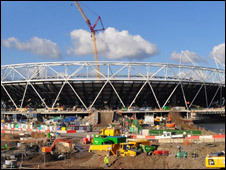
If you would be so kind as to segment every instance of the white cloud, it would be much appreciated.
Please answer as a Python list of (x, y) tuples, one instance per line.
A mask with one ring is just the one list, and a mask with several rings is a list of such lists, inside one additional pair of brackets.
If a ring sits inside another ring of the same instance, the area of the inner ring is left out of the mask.
[[(109, 27), (103, 32), (98, 33), (96, 36), (97, 42), (98, 54), (99, 54), (106, 58), (111, 59), (120, 59), (124, 58), (131, 59), (142, 59), (147, 58), (154, 55), (158, 53), (158, 50), (156, 45), (149, 42), (145, 40), (139, 35), (133, 35), (129, 34), (129, 32), (125, 30), (121, 31), (121, 32), (115, 29), (116, 28)], [(71, 38), (73, 42), (74, 47), (67, 50), (67, 54), (70, 55), (85, 55), (92, 54), (93, 50), (91, 36), (90, 32), (80, 29), (79, 30), (75, 30), (71, 32)]]
[[(187, 50), (183, 52), (186, 54), (180, 53), (178, 53), (174, 51), (171, 55), (170, 59), (175, 60), (179, 62), (180, 62), (180, 56), (181, 58), (181, 63), (190, 63), (192, 62), (190, 61), (195, 62), (201, 62), (206, 63), (207, 61), (205, 59), (194, 52)], [(191, 61), (188, 58), (188, 57), (192, 60)], [(187, 58), (186, 55), (188, 56)]]
[(225, 64), (225, 43), (221, 43), (223, 44), (220, 44), (216, 46), (214, 46), (214, 47), (210, 55), (210, 56), (214, 58), (214, 57), (220, 62), (224, 64)]
[(61, 52), (56, 43), (46, 39), (43, 39), (36, 37), (31, 38), (29, 41), (25, 42), (20, 42), (17, 38), (13, 37), (10, 37), (10, 38), (2, 40), (2, 44), (8, 48), (15, 48), (22, 51), (29, 51), (33, 53), (34, 54), (39, 55), (43, 57), (46, 57), (54, 59), (58, 59), (62, 57), (62, 56)]

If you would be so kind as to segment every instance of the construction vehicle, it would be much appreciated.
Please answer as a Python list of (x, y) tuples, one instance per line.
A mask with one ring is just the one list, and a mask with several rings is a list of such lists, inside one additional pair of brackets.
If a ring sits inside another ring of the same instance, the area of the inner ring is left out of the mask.
[(166, 127), (172, 128), (175, 127), (175, 123), (173, 123), (169, 121), (167, 122), (166, 123)]
[(2, 149), (0, 150), (9, 150), (17, 148), (15, 147), (17, 146), (11, 147), (6, 144), (0, 148)]
[(7, 144), (6, 144), (0, 148), (2, 149), (0, 150), (9, 150), (9, 148)]
[[(97, 62), (98, 62), (98, 54), (97, 50), (96, 39), (95, 32), (99, 31), (103, 31), (104, 29), (103, 24), (101, 20), (101, 18), (99, 15), (98, 18), (94, 25), (92, 26), (90, 21), (87, 17), (83, 10), (79, 4), (78, 1), (74, 1), (75, 4), (83, 17), (85, 21), (88, 25), (89, 29), (90, 27), (91, 34), (93, 45), (93, 51), (96, 63)], [(95, 28), (97, 25), (98, 21), (100, 21), (102, 26), (102, 29), (99, 29), (95, 30)], [(97, 74), (97, 78), (100, 78), (100, 73), (99, 75), (100, 71), (99, 66), (97, 63), (97, 69), (98, 73)]]
[(98, 154), (99, 155), (103, 155), (101, 154), (108, 155), (112, 155), (117, 156), (117, 154), (116, 153), (119, 148), (120, 145), (118, 144), (107, 144), (103, 145), (90, 145), (89, 152), (93, 152)]
[(124, 157), (127, 156), (133, 156), (131, 157), (136, 156), (142, 153), (141, 152), (141, 151), (137, 149), (135, 149), (135, 147), (133, 143), (120, 143), (120, 146), (118, 150), (117, 151), (117, 156), (121, 156), (120, 155)]
[(126, 137), (118, 136), (108, 136), (108, 137), (101, 135), (97, 136), (96, 135), (93, 139), (92, 145), (90, 145), (89, 152), (94, 152), (98, 154), (100, 154), (101, 151), (103, 155), (104, 154), (111, 154), (115, 156), (116, 156), (116, 152), (119, 148), (119, 144), (123, 142), (126, 142)]
[(151, 145), (151, 142), (147, 140), (140, 140), (136, 141), (129, 141), (126, 143), (120, 143), (120, 147), (118, 151), (117, 155), (126, 156), (136, 156), (141, 153), (146, 153), (148, 155), (152, 155), (153, 151), (157, 149), (158, 146), (156, 145)]
[(148, 155), (152, 155), (153, 154), (153, 150), (154, 152), (157, 148), (157, 146), (155, 145), (146, 145), (140, 144), (140, 148), (142, 149), (142, 152), (146, 153)]
[(218, 152), (209, 154), (208, 153), (205, 160), (206, 164), (206, 167), (211, 168), (225, 168), (225, 153), (223, 150), (222, 152)]
[(158, 145), (151, 145), (151, 141), (145, 140), (138, 140), (136, 141), (130, 141), (127, 143), (133, 144), (133, 148), (134, 148), (142, 152), (142, 153), (146, 153), (148, 155), (152, 155), (153, 151), (157, 149)]
[(168, 156), (169, 155), (169, 151), (167, 150), (154, 150), (153, 154), (156, 155), (164, 155)]
[(52, 142), (51, 146), (42, 147), (42, 152), (45, 153), (52, 153), (55, 149), (55, 147), (56, 143), (61, 142), (63, 142), (68, 143), (70, 148), (72, 148), (72, 140), (70, 139), (66, 139), (62, 138), (64, 139), (55, 139), (53, 143)]
[(181, 146), (177, 146), (178, 150), (178, 152), (177, 152), (175, 157), (178, 158), (187, 158), (188, 156), (188, 152), (184, 151), (181, 150)]
[(93, 138), (93, 145), (97, 145), (112, 144), (117, 144), (119, 143), (126, 142), (126, 137), (118, 136), (110, 136), (106, 137), (102, 136), (97, 137)]
[(101, 129), (100, 131), (100, 135), (111, 136), (119, 136), (120, 134), (120, 130), (119, 129), (111, 128), (104, 128), (106, 129)]

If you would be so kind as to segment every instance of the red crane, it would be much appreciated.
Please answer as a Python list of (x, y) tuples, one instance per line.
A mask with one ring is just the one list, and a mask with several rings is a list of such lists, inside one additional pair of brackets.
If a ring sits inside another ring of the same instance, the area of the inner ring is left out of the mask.
[[(92, 26), (90, 21), (85, 14), (78, 2), (79, 1), (74, 1), (75, 4), (83, 17), (89, 28), (90, 28), (91, 34), (93, 45), (93, 51), (96, 63), (97, 61), (98, 62), (98, 54), (97, 50), (96, 39), (95, 32), (99, 31), (103, 31), (104, 29), (101, 19), (101, 18), (102, 17), (98, 16), (97, 20), (93, 26)], [(102, 26), (102, 29), (95, 29), (95, 28), (97, 25), (98, 21), (100, 21)], [(98, 69), (97, 77), (100, 78), (100, 74), (99, 73), (100, 71), (98, 63), (97, 63), (97, 71)]]

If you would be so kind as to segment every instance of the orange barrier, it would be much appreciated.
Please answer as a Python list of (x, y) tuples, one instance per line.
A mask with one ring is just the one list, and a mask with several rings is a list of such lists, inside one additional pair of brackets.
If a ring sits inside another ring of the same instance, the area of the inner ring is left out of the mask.
[(225, 138), (225, 134), (223, 135), (213, 135), (213, 138)]

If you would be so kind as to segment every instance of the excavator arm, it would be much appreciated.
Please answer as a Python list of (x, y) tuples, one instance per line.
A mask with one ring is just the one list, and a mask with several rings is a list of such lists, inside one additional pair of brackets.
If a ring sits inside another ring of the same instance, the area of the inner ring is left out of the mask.
[(56, 143), (60, 142), (64, 142), (69, 143), (69, 146), (71, 149), (72, 145), (72, 140), (70, 139), (55, 139), (51, 146), (49, 147), (42, 147), (42, 152), (51, 152), (54, 147), (56, 144)]

